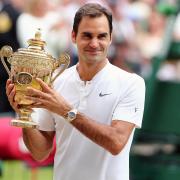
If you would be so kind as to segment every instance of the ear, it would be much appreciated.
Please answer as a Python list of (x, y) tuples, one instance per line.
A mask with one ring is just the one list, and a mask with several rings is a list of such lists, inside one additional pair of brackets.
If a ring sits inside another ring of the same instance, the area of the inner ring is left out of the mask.
[(71, 36), (72, 42), (75, 43), (76, 43), (76, 35), (74, 31), (72, 31)]

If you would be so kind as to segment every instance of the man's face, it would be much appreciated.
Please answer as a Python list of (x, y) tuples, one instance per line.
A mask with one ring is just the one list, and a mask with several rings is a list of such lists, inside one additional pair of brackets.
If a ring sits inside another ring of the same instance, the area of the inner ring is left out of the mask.
[(111, 42), (111, 38), (110, 33), (109, 26), (107, 18), (103, 15), (104, 16), (94, 18), (86, 17), (83, 18), (80, 23), (78, 28), (78, 32), (76, 35), (73, 31), (72, 34), (72, 38), (73, 42), (77, 44), (79, 59), (79, 61), (84, 61), (88, 63), (92, 63), (102, 61), (106, 59), (107, 55), (108, 48)]

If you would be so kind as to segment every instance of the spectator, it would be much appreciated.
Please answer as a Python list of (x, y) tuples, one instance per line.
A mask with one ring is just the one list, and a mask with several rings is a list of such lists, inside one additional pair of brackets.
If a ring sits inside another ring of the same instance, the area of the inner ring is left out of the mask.
[(57, 58), (59, 56), (59, 52), (57, 52), (57, 48), (54, 48), (54, 43), (56, 44), (57, 39), (62, 48), (62, 46), (67, 44), (67, 39), (63, 37), (67, 37), (67, 32), (63, 29), (64, 34), (61, 33), (62, 38), (62, 40), (60, 37), (58, 33), (60, 33), (59, 31), (56, 31), (56, 26), (55, 25), (60, 22), (62, 23), (62, 19), (58, 13), (52, 9), (52, 5), (50, 1), (48, 0), (26, 0), (25, 9), (25, 10), (19, 17), (17, 21), (17, 26), (18, 38), (21, 47), (27, 47), (27, 40), (33, 37), (34, 34), (37, 30), (39, 27), (42, 31), (42, 36), (45, 41), (46, 41), (47, 45), (46, 47), (48, 52), (53, 56)]
[[(19, 43), (17, 39), (16, 23), (18, 18), (20, 14), (10, 3), (6, 3), (6, 1), (0, 0), (0, 48), (1, 50), (2, 46), (7, 45), (11, 46), (13, 49), (13, 50), (17, 50), (19, 47)], [(0, 113), (3, 112), (8, 112), (12, 111), (12, 109), (7, 99), (5, 91), (5, 85), (8, 78), (8, 75), (2, 63), (0, 63)]]

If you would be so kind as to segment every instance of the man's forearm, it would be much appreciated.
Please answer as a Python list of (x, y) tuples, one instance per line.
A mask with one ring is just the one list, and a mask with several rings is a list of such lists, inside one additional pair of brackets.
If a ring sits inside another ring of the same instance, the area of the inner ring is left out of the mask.
[(74, 127), (75, 127), (82, 133), (87, 137), (97, 144), (101, 146), (113, 154), (118, 154), (121, 149), (122, 149), (123, 145), (123, 141), (121, 141), (121, 139), (119, 135), (119, 132), (117, 132), (115, 127), (109, 125), (105, 125), (97, 122), (83, 115), (78, 113), (77, 118), (71, 122)]
[(49, 153), (51, 152), (52, 146), (52, 137), (48, 137), (50, 136), (45, 132), (40, 131), (36, 129), (23, 129), (23, 139), (26, 146), (32, 154), (32, 155), (35, 159), (40, 161), (43, 160), (48, 157)]

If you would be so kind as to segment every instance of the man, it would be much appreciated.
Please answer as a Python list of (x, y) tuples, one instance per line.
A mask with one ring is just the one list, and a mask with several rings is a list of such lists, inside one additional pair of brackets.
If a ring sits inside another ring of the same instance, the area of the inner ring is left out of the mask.
[[(135, 127), (140, 127), (142, 119), (143, 112), (145, 88), (143, 79), (137, 75), (126, 72), (110, 64), (107, 58), (107, 52), (111, 42), (112, 34), (112, 15), (108, 10), (97, 4), (91, 3), (85, 5), (78, 10), (75, 16), (72, 34), (72, 41), (77, 45), (79, 61), (77, 65), (66, 70), (55, 82), (53, 89), (49, 87), (39, 79), (37, 79), (42, 88), (42, 92), (28, 87), (28, 93), (27, 98), (35, 101), (31, 108), (38, 108), (38, 112), (33, 115), (35, 119), (38, 119), (39, 129), (23, 129), (24, 140), (35, 159), (42, 160), (49, 156), (52, 147), (54, 135), (56, 134), (56, 152), (54, 164), (54, 180), (129, 180), (129, 153)], [(9, 79), (7, 82), (7, 94), (10, 102), (16, 111), (18, 111), (18, 106), (13, 100), (15, 93), (14, 86)]]

